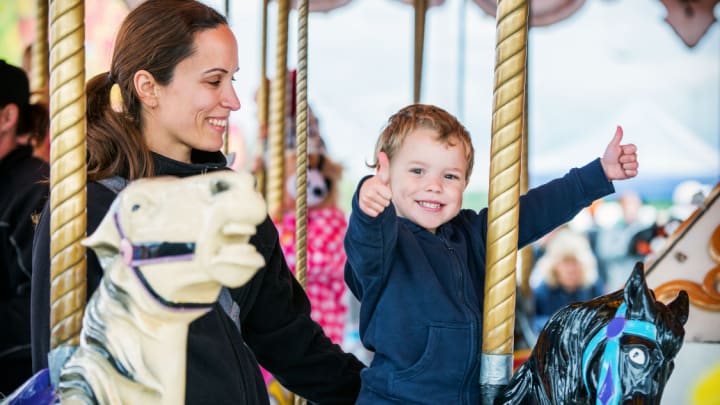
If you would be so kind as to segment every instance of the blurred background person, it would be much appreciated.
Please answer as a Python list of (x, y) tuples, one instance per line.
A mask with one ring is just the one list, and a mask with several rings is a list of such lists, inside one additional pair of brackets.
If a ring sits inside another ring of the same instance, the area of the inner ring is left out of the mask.
[(533, 272), (537, 272), (541, 283), (533, 290), (535, 313), (532, 322), (533, 329), (538, 333), (543, 327), (552, 314), (569, 303), (589, 300), (604, 293), (603, 282), (598, 278), (597, 262), (587, 238), (583, 235), (568, 228), (564, 227), (554, 232), (549, 239), (545, 248), (545, 252), (537, 262)]
[(28, 78), (22, 69), (0, 60), (0, 324), (3, 331), (0, 335), (0, 392), (7, 395), (32, 375), (30, 344), (30, 290), (32, 242), (34, 230), (34, 216), (40, 213), (48, 196), (49, 167), (46, 162), (33, 156), (33, 148), (18, 141), (21, 136), (32, 136), (37, 122), (44, 122), (47, 131), (47, 109), (40, 105), (31, 105)]

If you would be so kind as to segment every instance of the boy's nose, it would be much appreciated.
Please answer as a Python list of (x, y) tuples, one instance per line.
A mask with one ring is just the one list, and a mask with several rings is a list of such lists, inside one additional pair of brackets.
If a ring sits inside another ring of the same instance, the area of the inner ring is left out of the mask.
[(432, 192), (438, 192), (442, 191), (442, 179), (438, 178), (434, 176), (429, 176), (428, 179), (426, 186), (426, 190)]

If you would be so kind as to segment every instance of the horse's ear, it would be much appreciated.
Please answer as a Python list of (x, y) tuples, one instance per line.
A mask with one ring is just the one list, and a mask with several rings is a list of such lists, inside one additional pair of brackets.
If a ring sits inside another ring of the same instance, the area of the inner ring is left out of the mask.
[(655, 301), (653, 293), (648, 287), (645, 280), (643, 262), (637, 262), (624, 288), (624, 296), (627, 307), (627, 314), (626, 318), (631, 319), (644, 319), (652, 321), (655, 317)]
[(676, 298), (667, 305), (668, 308), (676, 317), (683, 325), (687, 322), (689, 311), (689, 302), (688, 295), (685, 290), (681, 290)]

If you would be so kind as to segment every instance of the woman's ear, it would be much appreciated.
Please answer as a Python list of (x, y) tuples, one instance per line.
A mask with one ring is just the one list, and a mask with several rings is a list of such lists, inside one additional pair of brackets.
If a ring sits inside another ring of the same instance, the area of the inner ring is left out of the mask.
[(133, 78), (134, 87), (142, 104), (150, 109), (155, 108), (158, 104), (158, 89), (159, 85), (156, 81), (151, 73), (145, 70), (141, 70), (136, 72)]

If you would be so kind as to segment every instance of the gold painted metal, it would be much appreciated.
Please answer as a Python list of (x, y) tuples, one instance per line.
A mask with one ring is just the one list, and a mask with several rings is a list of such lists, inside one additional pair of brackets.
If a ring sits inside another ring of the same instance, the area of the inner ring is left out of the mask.
[[(88, 303), (79, 345), (60, 371), (58, 391), (61, 403), (141, 404), (173, 405), (185, 403), (187, 339), (189, 324), (212, 309), (224, 285), (233, 288), (245, 285), (265, 263), (263, 257), (249, 241), (266, 215), (266, 207), (261, 195), (254, 190), (254, 179), (249, 173), (222, 171), (203, 175), (183, 178), (159, 177), (136, 180), (123, 190), (96, 230), (83, 244), (94, 249), (103, 266), (104, 274), (102, 282)], [(191, 257), (150, 259), (144, 262), (131, 262), (133, 255), (127, 251), (129, 241), (136, 244), (164, 241), (195, 243)], [(237, 201), (242, 201), (242, 209), (237, 209)], [(136, 271), (144, 277), (143, 283)], [(77, 388), (87, 386), (88, 390)]]
[(32, 58), (30, 79), (31, 89), (31, 102), (36, 103), (40, 102), (44, 103), (48, 103), (48, 78), (49, 74), (48, 69), (48, 0), (36, 0), (36, 37), (31, 49)]
[(268, 0), (262, 0), (261, 61), (260, 85), (257, 98), (259, 131), (255, 152), (256, 166), (253, 174), (255, 175), (257, 183), (257, 189), (262, 195), (266, 196), (266, 172), (264, 159), (265, 145), (268, 135), (268, 103), (269, 83), (267, 79), (267, 47), (268, 25)]
[(278, 10), (276, 56), (276, 67), (275, 78), (272, 84), (269, 141), (268, 181), (267, 192), (268, 212), (273, 219), (279, 220), (282, 214), (282, 205), (285, 179), (284, 166), (285, 125), (286, 113), (286, 97), (288, 32), (289, 0), (278, 0)]
[(528, 17), (528, 3), (522, 0), (500, 0), (498, 4), (495, 77), (494, 88), (488, 216), (488, 224), (482, 353), (496, 355), (513, 354), (513, 343), (518, 232), (520, 178), (524, 100), (525, 96), (526, 56)]
[(50, 202), (51, 216), (50, 233), (51, 279), (51, 349), (62, 345), (78, 345), (84, 307), (86, 300), (86, 269), (85, 248), (80, 244), (86, 233), (86, 195), (85, 96), (84, 5), (82, 0), (53, 0), (50, 5), (50, 100), (51, 122), (50, 126), (51, 146)]
[(296, 155), (296, 187), (297, 191), (296, 202), (296, 277), (303, 288), (306, 288), (307, 252), (307, 169), (307, 140), (308, 118), (307, 89), (308, 45), (308, 0), (300, 0), (298, 11), (298, 55), (296, 109), (296, 134), (297, 138)]
[(415, 23), (414, 30), (414, 72), (413, 95), (413, 102), (418, 103), (420, 99), (421, 93), (424, 47), (425, 31), (425, 19), (428, 5), (426, 0), (414, 0)]
[[(529, 87), (528, 83), (529, 77), (529, 72), (526, 73), (525, 92), (523, 118), (522, 149), (521, 164), (520, 195), (527, 193), (529, 186), (529, 155), (528, 110), (528, 97), (527, 95)], [(530, 285), (530, 279), (531, 271), (534, 265), (534, 255), (532, 246), (528, 245), (521, 249), (519, 253), (520, 257), (519, 263), (520, 279), (520, 291), (525, 299), (529, 300), (532, 296), (532, 291)]]

